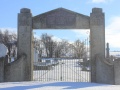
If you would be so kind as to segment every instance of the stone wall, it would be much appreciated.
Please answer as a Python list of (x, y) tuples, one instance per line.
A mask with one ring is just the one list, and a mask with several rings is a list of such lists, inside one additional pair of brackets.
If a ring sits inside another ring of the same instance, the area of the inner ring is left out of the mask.
[(4, 59), (6, 58), (1, 57), (0, 60), (0, 82), (4, 82)]
[(102, 57), (104, 56), (98, 55), (96, 57), (96, 83), (100, 83), (111, 84), (115, 84), (114, 75), (114, 65), (110, 64), (112, 63), (106, 62), (108, 61), (104, 59), (106, 58)]
[(104, 56), (98, 55), (97, 54), (95, 59), (96, 61), (96, 77), (95, 75), (96, 79), (95, 77), (96, 81), (94, 82), (99, 83), (111, 84), (120, 85), (120, 58), (115, 60), (114, 59), (114, 63), (107, 62), (110, 61), (105, 59), (105, 58), (102, 57)]
[(7, 56), (5, 57), (1, 57), (0, 60), (0, 82), (11, 82), (18, 81), (16, 82), (21, 81), (25, 81), (25, 76), (26, 78), (25, 74), (26, 76), (25, 68), (26, 70), (25, 65), (26, 61), (25, 60), (27, 59), (25, 54), (22, 54), (22, 55), (18, 57), (18, 59), (13, 62), (9, 63), (8, 62)]
[(24, 81), (25, 79), (25, 72), (26, 74), (25, 69), (25, 64), (26, 56), (25, 55), (21, 55), (18, 59), (11, 63), (6, 64), (4, 70), (4, 81), (7, 82), (11, 82), (18, 81), (16, 82), (20, 81)]
[(114, 70), (115, 82), (116, 85), (120, 85), (120, 57), (118, 60), (117, 58), (114, 62)]

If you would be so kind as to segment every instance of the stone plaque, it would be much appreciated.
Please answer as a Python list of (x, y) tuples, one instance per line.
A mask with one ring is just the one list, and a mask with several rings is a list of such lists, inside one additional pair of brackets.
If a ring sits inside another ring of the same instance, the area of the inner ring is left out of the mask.
[(58, 11), (51, 14), (47, 16), (46, 21), (46, 25), (49, 26), (71, 26), (72, 24), (72, 26), (76, 24), (76, 18), (75, 14), (73, 14), (60, 10), (62, 11)]

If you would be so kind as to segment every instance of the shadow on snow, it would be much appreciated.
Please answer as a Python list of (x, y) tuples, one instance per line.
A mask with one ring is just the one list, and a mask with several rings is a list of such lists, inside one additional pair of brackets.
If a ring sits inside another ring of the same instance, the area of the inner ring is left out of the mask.
[[(2, 88), (2, 90), (22, 90), (29, 89), (40, 88), (38, 89), (45, 87), (53, 87), (54, 90), (54, 87), (62, 87), (62, 89), (77, 89), (91, 87), (93, 87), (104, 86), (108, 84), (98, 84), (94, 83), (80, 82), (54, 82), (52, 83), (37, 83), (39, 84), (35, 85), (34, 84), (29, 86), (28, 83), (26, 86), (22, 86), (18, 85), (19, 86), (15, 85), (16, 86), (10, 87)], [(12, 84), (14, 85), (14, 83)]]

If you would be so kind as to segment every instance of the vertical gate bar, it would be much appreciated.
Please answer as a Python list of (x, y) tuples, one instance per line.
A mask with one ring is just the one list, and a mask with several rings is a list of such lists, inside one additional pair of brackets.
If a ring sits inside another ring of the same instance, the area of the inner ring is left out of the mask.
[(86, 37), (86, 60), (87, 58), (86, 67), (87, 71), (86, 72), (86, 76), (87, 74), (86, 78), (86, 82), (88, 82), (88, 62), (87, 51), (88, 53), (87, 48), (87, 43), (88, 41)]
[[(72, 61), (71, 66), (70, 68), (73, 70), (71, 71), (74, 71), (74, 57), (70, 59), (70, 61), (71, 63)], [(75, 73), (73, 72), (73, 77), (72, 75), (73, 79), (72, 82), (74, 82), (74, 77)], [(73, 54), (73, 50), (72, 48), (72, 52)]]
[[(71, 73), (69, 74), (70, 69), (69, 71), (68, 67), (66, 67), (67, 69), (67, 74), (68, 78), (67, 76), (68, 82), (70, 78), (71, 80), (71, 76), (72, 74)], [(69, 57), (67, 60), (67, 66), (69, 63)], [(71, 50), (70, 51), (71, 53)]]
[[(61, 65), (61, 61), (60, 59), (59, 68), (58, 66), (59, 76), (59, 81), (61, 81), (61, 68), (60, 63)], [(57, 45), (58, 46), (60, 43), (57, 44)], [(57, 52), (56, 52), (57, 54), (59, 53)], [(59, 58), (58, 56), (57, 58)]]
[[(64, 63), (64, 81), (66, 81), (66, 72), (67, 72), (66, 68), (65, 64), (66, 66), (66, 57), (64, 56), (61, 58), (65, 58)], [(65, 53), (65, 49), (64, 47), (64, 51)]]
[[(76, 64), (76, 59), (75, 57), (74, 67), (76, 72), (77, 72)], [(77, 73), (75, 75), (75, 82), (77, 82)]]
[(88, 62), (89, 69), (88, 74), (88, 82), (90, 82), (90, 71), (91, 73), (90, 66), (91, 68), (90, 61), (90, 52), (89, 48), (90, 48), (89, 35), (88, 36), (88, 42), (87, 40), (88, 44), (87, 51), (89, 53), (87, 53), (89, 61)]
[(70, 80), (69, 79), (69, 76), (67, 75), (71, 75), (69, 73), (69, 69), (67, 68), (68, 62), (67, 61), (69, 56), (67, 54), (66, 57), (66, 67), (65, 65), (66, 71), (66, 81)]
[[(86, 67), (85, 72), (85, 80), (84, 80), (86, 83), (87, 79), (87, 66), (86, 68), (87, 64), (87, 60), (85, 60), (85, 69)], [(85, 54), (86, 54), (87, 50), (87, 45), (86, 47), (87, 41), (87, 39), (85, 39)], [(87, 59), (86, 55), (85, 56), (85, 59)]]
[[(74, 80), (74, 73), (72, 73), (72, 83)], [(73, 60), (72, 59), (72, 64), (71, 63), (71, 59), (70, 61), (70, 65), (72, 65), (73, 64)], [(72, 54), (73, 53), (73, 49), (71, 49)], [(74, 57), (73, 56), (73, 58), (74, 58)], [(72, 66), (72, 67), (73, 67), (74, 66)]]
[(87, 68), (88, 68), (87, 65), (88, 67), (87, 62), (88, 62), (87, 55), (87, 37), (86, 40), (86, 83), (88, 80), (88, 76), (87, 78), (88, 75), (88, 73)]
[[(58, 66), (58, 70), (57, 68), (58, 72), (58, 79), (60, 82), (60, 64), (61, 60), (60, 59)], [(58, 41), (57, 45), (58, 47), (58, 43), (59, 43)], [(56, 54), (57, 55), (57, 51)], [(59, 57), (55, 57), (57, 58)]]
[[(37, 60), (35, 60), (36, 66), (37, 78), (39, 78), (38, 66), (38, 64)], [(36, 44), (37, 46), (37, 40), (36, 42), (35, 46)], [(36, 50), (35, 51), (37, 50), (36, 46), (35, 47)], [(36, 54), (35, 57), (36, 59)], [(37, 52), (35, 52), (35, 53), (36, 53)], [(38, 82), (38, 79), (37, 80)]]
[[(42, 57), (45, 52), (44, 51), (43, 45), (41, 40), (40, 42), (40, 48), (42, 49), (43, 47), (43, 52), (42, 50), (40, 57), (41, 55), (41, 62), (43, 62), (43, 57)], [(42, 73), (43, 73), (41, 69), (40, 72), (41, 70), (40, 75), (40, 79), (43, 83), (43, 78)]]
[[(86, 81), (87, 76), (86, 69), (86, 60), (84, 62), (85, 66), (84, 66), (85, 68), (84, 72), (85, 76), (85, 78), (83, 77), (85, 83)], [(85, 55), (86, 53), (86, 38), (85, 40), (85, 44), (84, 42), (85, 48)], [(86, 59), (86, 55), (84, 58)]]
[(59, 71), (58, 73), (59, 67), (58, 69), (59, 65), (59, 60), (60, 59), (56, 58), (57, 62), (57, 65), (55, 66), (57, 74), (57, 82), (59, 79)]
[[(72, 68), (71, 66), (72, 70), (74, 71), (74, 56), (72, 59), (73, 64), (72, 62)], [(73, 72), (73, 83), (75, 79), (75, 77), (74, 79), (75, 73)], [(72, 51), (73, 53), (73, 50)]]
[(68, 74), (69, 76), (69, 71), (67, 67), (68, 64), (67, 59), (68, 61), (68, 56), (66, 54), (65, 62), (66, 60), (65, 64), (66, 62), (65, 66), (66, 72), (65, 70), (66, 74), (66, 80), (67, 82), (69, 78)]
[(60, 69), (60, 79), (62, 82), (62, 63), (61, 61), (60, 67), (61, 71)]
[(68, 77), (69, 74), (69, 71), (67, 67), (68, 63), (68, 58), (67, 55), (64, 59), (65, 63), (65, 76), (66, 74), (65, 78), (66, 76), (66, 81), (70, 80), (69, 79), (69, 75)]
[[(74, 64), (75, 64), (75, 57), (72, 58), (73, 63), (72, 63), (73, 73), (74, 73), (73, 75), (73, 82), (75, 82), (75, 74), (77, 74), (75, 73), (76, 71), (75, 70)], [(72, 52), (73, 52), (73, 49), (72, 49)], [(74, 72), (75, 71), (75, 72)]]
[[(59, 60), (58, 69), (58, 79), (60, 82), (60, 65), (61, 59)], [(57, 56), (57, 58), (58, 58), (58, 57)]]
[(87, 43), (87, 53), (88, 65), (88, 77), (87, 75), (88, 79), (87, 77), (89, 83), (89, 67), (90, 67), (89, 63), (90, 61), (88, 56), (89, 52), (89, 48), (88, 50), (89, 46), (89, 36), (88, 34)]
[[(40, 74), (41, 74), (40, 71), (40, 66), (38, 69), (38, 73), (39, 77), (37, 81), (40, 81), (40, 77), (41, 79)], [(40, 61), (37, 61), (41, 63), (40, 60), (41, 62), (40, 58), (41, 59), (40, 55), (40, 51), (38, 55), (38, 60)], [(39, 52), (41, 48), (41, 43), (39, 43)]]
[(66, 67), (65, 65), (66, 71), (66, 78), (67, 76), (66, 81), (70, 80), (69, 79), (69, 76), (67, 75), (71, 75), (69, 73), (68, 67), (67, 69), (68, 61), (67, 62), (68, 58), (67, 56), (65, 60), (66, 60)]

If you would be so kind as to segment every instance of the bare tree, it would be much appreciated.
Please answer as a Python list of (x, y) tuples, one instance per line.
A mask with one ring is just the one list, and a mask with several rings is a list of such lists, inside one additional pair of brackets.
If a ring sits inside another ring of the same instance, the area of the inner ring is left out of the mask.
[(76, 40), (73, 44), (69, 44), (67, 40), (63, 40), (60, 42), (56, 42), (51, 38), (53, 37), (47, 34), (42, 34), (41, 37), (41, 41), (43, 42), (44, 46), (47, 56), (48, 57), (53, 58), (51, 57), (56, 57), (57, 58), (62, 56), (63, 57), (67, 57), (65, 56), (69, 57), (69, 55), (72, 55), (72, 57), (82, 58), (86, 56), (85, 46), (84, 42), (79, 41), (81, 40)]
[(45, 47), (47, 56), (48, 57), (52, 58), (53, 57), (54, 49), (55, 45), (56, 45), (54, 41), (52, 40), (52, 36), (51, 36), (47, 34), (42, 34), (41, 36), (41, 40), (43, 43)]
[(4, 46), (5, 44), (8, 49), (8, 53), (10, 56), (10, 50), (11, 52), (10, 48), (11, 50), (11, 43), (9, 42), (16, 41), (17, 41), (17, 35), (13, 33), (9, 34), (11, 33), (7, 30), (6, 29), (3, 33), (0, 29), (0, 42), (4, 44)]
[(41, 41), (43, 42), (45, 50), (46, 50), (47, 57), (53, 58), (51, 57), (58, 57), (56, 58), (63, 56), (64, 54), (64, 57), (66, 53), (68, 48), (67, 49), (68, 42), (65, 40), (63, 40), (60, 42), (55, 41), (51, 38), (53, 37), (47, 34), (42, 34), (41, 37)]
[(75, 51), (75, 57), (80, 58), (82, 58), (86, 56), (85, 46), (84, 42), (79, 41), (81, 40), (77, 40), (73, 43), (75, 44), (72, 44), (73, 47)]
[(63, 56), (65, 57), (67, 52), (68, 52), (68, 42), (65, 40), (63, 40), (60, 42), (55, 43), (57, 44), (55, 48), (55, 52), (54, 50), (55, 54), (55, 58), (56, 56), (57, 58)]
[(0, 31), (0, 43), (4, 42), (3, 41), (3, 34), (1, 30)]

